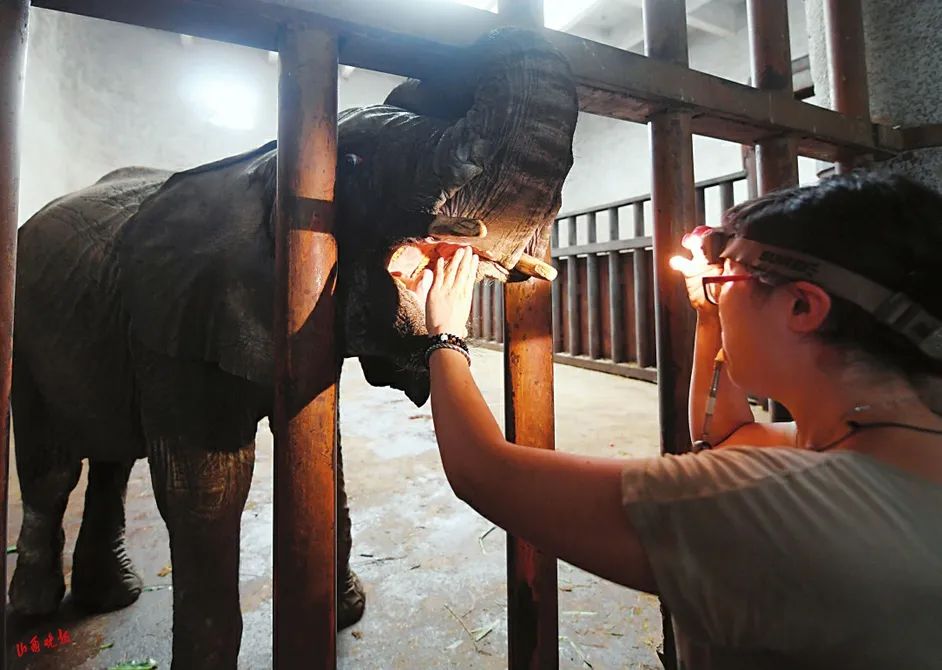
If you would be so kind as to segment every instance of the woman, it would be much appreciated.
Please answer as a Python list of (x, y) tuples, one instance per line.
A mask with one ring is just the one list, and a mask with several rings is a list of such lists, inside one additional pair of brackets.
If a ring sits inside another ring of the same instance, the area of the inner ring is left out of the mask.
[[(680, 658), (685, 668), (942, 668), (942, 419), (929, 404), (926, 385), (942, 375), (942, 296), (936, 275), (942, 267), (942, 196), (905, 178), (855, 174), (765, 196), (726, 212), (722, 232), (729, 236), (722, 268), (709, 266), (697, 242), (685, 242), (695, 254), (672, 264), (684, 272), (698, 318), (690, 408), (691, 438), (713, 448), (679, 456), (626, 461), (531, 449), (506, 442), (475, 384), (459, 340), (434, 339), (429, 354), (434, 422), (446, 475), (456, 494), (490, 520), (550, 554), (620, 584), (660, 595), (674, 615)], [(465, 334), (477, 261), (470, 249), (459, 249), (448, 263), (438, 259), (426, 301), (427, 325), (432, 336)], [(783, 402), (796, 420), (786, 424), (756, 424), (747, 402), (747, 392)], [(711, 416), (705, 420), (711, 385), (715, 396)]]

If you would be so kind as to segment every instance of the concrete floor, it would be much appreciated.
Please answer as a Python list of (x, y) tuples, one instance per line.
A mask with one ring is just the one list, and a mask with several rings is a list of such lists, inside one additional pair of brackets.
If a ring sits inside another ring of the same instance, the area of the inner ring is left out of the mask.
[[(440, 668), (495, 669), (506, 667), (505, 535), (457, 499), (446, 483), (437, 453), (428, 405), (417, 409), (398, 391), (368, 387), (355, 360), (346, 362), (341, 387), (341, 426), (354, 536), (353, 563), (368, 592), (365, 619), (338, 636), (339, 668), (354, 670), (390, 669), (435, 670)], [(10, 621), (8, 635), (8, 667), (16, 669), (106, 668), (125, 660), (154, 658), (162, 669), (170, 668), (171, 632), (171, 599), (167, 534), (153, 500), (146, 461), (139, 461), (130, 478), (127, 520), (130, 553), (148, 589), (134, 605), (112, 614), (86, 617), (75, 612), (67, 597), (56, 618), (40, 622)], [(655, 598), (613, 585), (561, 562), (559, 566), (560, 668), (660, 668), (655, 652), (661, 634), (658, 606)], [(562, 450), (619, 457), (638, 457), (657, 454), (656, 386), (567, 366), (556, 366), (557, 447)], [(239, 667), (246, 670), (271, 668), (272, 439), (264, 422), (259, 428), (255, 478), (242, 522), (241, 593), (244, 628)], [(475, 375), (494, 413), (503, 421), (501, 354), (478, 349), (473, 352)], [(70, 578), (71, 550), (79, 529), (85, 480), (84, 473), (66, 514), (66, 581)], [(17, 657), (15, 644), (57, 635), (60, 629), (69, 634), (70, 643)], [(22, 521), (16, 476), (11, 476), (8, 544), (14, 544)], [(7, 556), (8, 579), (15, 565), (15, 553)]]

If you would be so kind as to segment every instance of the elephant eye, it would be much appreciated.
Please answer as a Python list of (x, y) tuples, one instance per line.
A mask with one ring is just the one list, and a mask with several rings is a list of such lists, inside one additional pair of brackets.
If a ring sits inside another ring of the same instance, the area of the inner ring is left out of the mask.
[(352, 166), (357, 166), (361, 164), (363, 160), (360, 156), (352, 153), (344, 155), (344, 159), (346, 163)]

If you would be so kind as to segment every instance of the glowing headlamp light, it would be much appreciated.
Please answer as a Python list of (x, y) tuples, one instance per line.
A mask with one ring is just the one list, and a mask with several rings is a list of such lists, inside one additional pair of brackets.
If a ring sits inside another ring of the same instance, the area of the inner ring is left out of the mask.
[(800, 252), (739, 237), (733, 237), (718, 229), (700, 225), (690, 234), (698, 236), (705, 256), (710, 264), (720, 264), (727, 258), (755, 271), (795, 281), (808, 281), (818, 285), (833, 295), (853, 303), (914, 343), (920, 350), (933, 359), (942, 360), (942, 320), (929, 313), (903, 293), (894, 291), (860, 275), (833, 264)]

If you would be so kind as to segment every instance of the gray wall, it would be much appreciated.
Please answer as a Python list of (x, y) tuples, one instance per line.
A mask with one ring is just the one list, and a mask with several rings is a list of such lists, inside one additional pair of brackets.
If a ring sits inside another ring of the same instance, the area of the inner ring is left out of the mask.
[[(863, 0), (863, 7), (868, 79), (871, 115), (874, 120), (892, 125), (911, 126), (942, 123), (942, 79), (938, 76), (942, 67), (942, 2), (938, 0), (912, 0), (904, 4), (894, 0)], [(809, 33), (813, 77), (821, 103), (828, 106), (830, 97), (826, 50), (826, 34), (822, 0), (809, 0), (806, 4)], [(881, 164), (884, 168), (904, 172), (942, 191), (942, 147), (905, 154)]]

